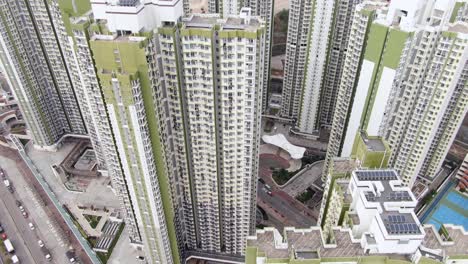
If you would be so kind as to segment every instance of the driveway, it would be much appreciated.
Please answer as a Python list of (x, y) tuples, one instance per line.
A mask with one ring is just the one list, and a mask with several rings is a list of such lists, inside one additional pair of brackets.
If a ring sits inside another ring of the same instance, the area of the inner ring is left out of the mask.
[(284, 185), (280, 188), (284, 191), (290, 195), (290, 196), (295, 197), (304, 192), (308, 188), (313, 185), (316, 180), (321, 177), (322, 172), (324, 163), (324, 161), (318, 161), (310, 165), (309, 170), (307, 170), (301, 174), (297, 174)]

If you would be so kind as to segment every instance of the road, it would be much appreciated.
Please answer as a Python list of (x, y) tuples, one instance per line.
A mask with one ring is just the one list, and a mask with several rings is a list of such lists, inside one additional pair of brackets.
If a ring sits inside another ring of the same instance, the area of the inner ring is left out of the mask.
[(16, 150), (0, 146), (0, 164), (7, 173), (16, 188), (16, 194), (23, 203), (35, 225), (38, 233), (37, 238), (31, 241), (37, 245), (37, 241), (39, 238), (44, 241), (47, 248), (51, 251), (53, 258), (57, 264), (68, 263), (66, 259), (65, 253), (70, 247), (74, 249), (80, 260), (84, 263), (91, 263), (91, 262), (79, 243), (72, 234), (70, 230), (50, 199), (46, 195), (44, 190), (21, 158)]
[(259, 204), (269, 215), (274, 217), (281, 221), (285, 226), (293, 226), (301, 228), (307, 228), (316, 224), (316, 222), (311, 216), (307, 216), (306, 210), (300, 210), (284, 195), (288, 195), (282, 191), (278, 189), (273, 189), (272, 195), (268, 195), (264, 190), (264, 183), (258, 182), (257, 198)]
[(313, 185), (313, 184), (321, 175), (324, 163), (324, 161), (319, 161), (312, 164), (312, 165), (308, 170), (287, 182), (281, 189), (290, 195), (290, 196), (295, 197), (304, 192), (308, 188)]
[(13, 194), (8, 191), (3, 183), (0, 187), (0, 220), (5, 230), (15, 249), (16, 254), (22, 263), (33, 263), (40, 264), (51, 263), (46, 260), (37, 242), (39, 240), (37, 230), (30, 230), (29, 225), (28, 227), (29, 222), (34, 222), (31, 218), (25, 219), (22, 215), (16, 204), (17, 195), (16, 190)]

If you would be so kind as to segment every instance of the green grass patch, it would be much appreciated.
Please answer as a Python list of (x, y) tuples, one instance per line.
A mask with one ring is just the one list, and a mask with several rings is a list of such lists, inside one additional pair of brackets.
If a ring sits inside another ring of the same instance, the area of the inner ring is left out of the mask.
[(94, 215), (83, 214), (84, 217), (88, 222), (93, 229), (95, 229), (99, 223), (101, 218), (103, 217)]
[(281, 168), (283, 169), (275, 170), (273, 171), (272, 175), (275, 182), (279, 185), (283, 185), (295, 175), (299, 170), (298, 171), (290, 172), (285, 169)]
[(267, 120), (264, 127), (264, 132), (270, 133), (270, 131), (271, 133), (274, 125), (274, 122), (270, 120)]
[(296, 199), (305, 204), (305, 203), (313, 197), (314, 193), (314, 191), (313, 191), (309, 188), (307, 189), (306, 190), (306, 191), (297, 196)]

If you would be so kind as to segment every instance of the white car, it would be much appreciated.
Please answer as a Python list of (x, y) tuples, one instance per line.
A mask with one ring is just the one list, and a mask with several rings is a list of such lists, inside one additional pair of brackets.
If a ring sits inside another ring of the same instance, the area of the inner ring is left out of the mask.
[(44, 244), (42, 240), (38, 240), (38, 244), (41, 248), (44, 247)]
[(30, 230), (34, 230), (35, 228), (36, 227), (32, 224), (34, 223), (29, 223), (29, 226)]

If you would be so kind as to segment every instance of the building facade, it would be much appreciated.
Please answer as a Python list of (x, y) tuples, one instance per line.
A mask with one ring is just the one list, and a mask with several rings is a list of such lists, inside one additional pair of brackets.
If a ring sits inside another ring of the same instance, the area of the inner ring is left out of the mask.
[(271, 72), (271, 55), (273, 31), (274, 0), (249, 0), (245, 1), (233, 0), (208, 0), (208, 12), (213, 14), (218, 13), (223, 17), (227, 17), (231, 15), (237, 15), (243, 7), (250, 8), (253, 16), (257, 16), (264, 20), (266, 31), (264, 35), (265, 40), (264, 61), (265, 65), (264, 66), (263, 81), (262, 112), (264, 112), (268, 105), (268, 93), (270, 85)]
[(46, 149), (56, 149), (56, 144), (64, 135), (71, 134), (85, 135), (87, 131), (80, 109), (71, 77), (71, 73), (64, 60), (69, 50), (68, 41), (64, 39), (65, 33), (64, 25), (60, 17), (60, 12), (55, 1), (34, 1), (16, 0), (18, 1), (0, 1), (0, 23), (1, 31), (0, 42), (2, 71), (6, 73), (6, 78), (23, 113), (29, 132), (33, 139), (35, 146)]
[[(171, 95), (170, 102), (174, 132), (181, 133), (181, 137), (173, 135), (177, 143), (174, 148), (188, 151), (175, 159), (176, 168), (180, 168), (180, 175), (187, 183), (181, 191), (180, 207), (184, 209), (184, 215), (192, 220), (186, 221), (187, 229), (193, 233), (186, 236), (189, 250), (240, 255), (244, 249), (246, 238), (252, 227), (256, 197), (256, 177), (258, 169), (258, 152), (262, 90), (264, 54), (265, 44), (263, 36), (265, 29), (260, 19), (251, 18), (248, 9), (242, 9), (240, 17), (231, 17), (221, 20), (218, 15), (192, 16), (183, 20), (182, 28), (172, 27), (164, 27), (160, 29), (161, 47), (165, 62), (166, 88)], [(181, 117), (174, 120), (174, 113)]]
[(297, 129), (301, 132), (309, 134), (315, 133), (323, 126), (331, 125), (340, 80), (350, 32), (352, 18), (356, 4), (360, 3), (360, 0), (346, 1), (318, 1), (291, 2), (288, 29), (288, 37), (286, 51), (286, 60), (281, 115), (295, 120)]
[(122, 202), (132, 241), (143, 246), (150, 263), (182, 263), (186, 257), (201, 254), (208, 254), (215, 257), (234, 256), (241, 258), (245, 249), (246, 238), (252, 231), (255, 223), (256, 179), (258, 168), (258, 152), (265, 52), (265, 23), (248, 9), (240, 9), (240, 15), (223, 18), (216, 14), (194, 15), (182, 18), (183, 3), (175, 1), (162, 10), (156, 0), (147, 4), (137, 1), (133, 4), (117, 5), (110, 3), (92, 4), (92, 12), (83, 14), (78, 18), (71, 18), (69, 22), (74, 43), (74, 63), (79, 70), (76, 78), (86, 99), (83, 106), (90, 115), (108, 172)]
[[(453, 0), (450, 4), (434, 1), (428, 6), (424, 0), (407, 6), (403, 2), (393, 1), (388, 7), (378, 7), (374, 4), (363, 4), (356, 12), (352, 27), (362, 28), (351, 33), (349, 49), (358, 48), (347, 55), (334, 118), (326, 161), (326, 170), (332, 157), (346, 157), (350, 155), (353, 144), (360, 131), (364, 131), (371, 136), (381, 136), (388, 142), (392, 152), (390, 163), (399, 173), (405, 185), (412, 185), (417, 176), (431, 178), (435, 176), (441, 165), (467, 109), (466, 98), (466, 53), (466, 22), (448, 23), (454, 6)], [(377, 15), (387, 8), (386, 15)], [(372, 23), (368, 18), (376, 18)]]

